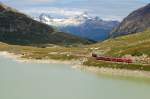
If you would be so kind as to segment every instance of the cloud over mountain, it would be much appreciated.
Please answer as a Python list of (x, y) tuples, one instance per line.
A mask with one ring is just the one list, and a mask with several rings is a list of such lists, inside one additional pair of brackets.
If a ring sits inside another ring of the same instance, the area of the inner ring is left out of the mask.
[(67, 9), (63, 8), (65, 9), (53, 7), (47, 7), (43, 8), (39, 8), (38, 12), (36, 8), (32, 8), (28, 10), (27, 11), (26, 9), (22, 11), (28, 13), (26, 14), (34, 15), (38, 15), (42, 13), (46, 13), (56, 16), (54, 17), (58, 16), (61, 16), (66, 17), (64, 16), (69, 17), (77, 15), (81, 15), (85, 12), (87, 11), (84, 9), (79, 9), (81, 10), (75, 9)]
[(132, 11), (144, 5), (150, 1), (148, 0), (1, 0), (8, 4), (16, 8), (21, 10), (22, 11), (28, 11), (32, 10), (33, 12), (32, 8), (34, 8), (36, 9), (34, 13), (36, 13), (42, 9), (48, 8), (49, 9), (55, 8), (56, 9), (63, 9), (63, 10), (67, 9), (72, 10), (72, 9), (76, 9), (75, 13), (77, 11), (85, 10), (86, 9), (90, 15), (98, 16), (104, 19), (114, 19), (121, 20), (126, 16)]

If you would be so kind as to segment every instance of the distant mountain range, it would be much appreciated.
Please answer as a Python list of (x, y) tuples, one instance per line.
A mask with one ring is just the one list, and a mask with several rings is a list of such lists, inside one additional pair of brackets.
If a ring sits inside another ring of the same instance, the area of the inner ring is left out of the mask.
[(62, 45), (75, 44), (89, 44), (92, 42), (85, 39), (79, 38), (81, 37), (73, 36), (73, 35), (62, 32), (58, 32), (58, 31), (54, 29), (50, 26), (34, 20), (28, 16), (19, 12), (16, 10), (1, 3), (0, 4), (0, 41), (12, 44), (30, 45), (35, 44), (58, 44)]
[(150, 28), (150, 4), (147, 5), (139, 9), (134, 11), (125, 18), (117, 28), (112, 31), (111, 36), (114, 37), (125, 35), (136, 33), (141, 32), (149, 28)]
[(109, 34), (112, 30), (114, 28), (117, 26), (118, 26), (119, 22), (117, 21), (107, 21), (103, 20), (98, 17), (89, 17), (89, 16), (86, 12), (80, 15), (74, 16), (72, 17), (59, 19), (51, 17), (49, 14), (42, 13), (40, 16), (35, 18), (35, 20), (37, 20), (43, 23), (46, 23), (47, 24), (55, 27), (58, 28), (59, 31), (65, 32), (81, 37), (97, 41), (102, 41), (108, 39), (109, 35)]
[(119, 22), (117, 21), (105, 21), (101, 19), (98, 17), (89, 17), (87, 13), (85, 13), (81, 15), (68, 18), (56, 19), (47, 14), (42, 14), (38, 17), (34, 19), (16, 10), (1, 3), (0, 4), (0, 42), (3, 42), (13, 44), (27, 45), (40, 44), (57, 44), (61, 45), (80, 44), (90, 44), (94, 42), (91, 40), (97, 41), (102, 41), (108, 39), (111, 35), (111, 37), (115, 37), (125, 35), (141, 32), (147, 30), (150, 26), (150, 4), (147, 5), (133, 12), (128, 16), (119, 24)]

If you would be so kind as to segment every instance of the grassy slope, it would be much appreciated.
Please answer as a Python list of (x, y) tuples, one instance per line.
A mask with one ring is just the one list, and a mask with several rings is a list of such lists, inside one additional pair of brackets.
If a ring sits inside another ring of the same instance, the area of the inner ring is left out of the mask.
[(83, 63), (83, 64), (87, 66), (93, 66), (98, 67), (102, 68), (100, 67), (109, 68), (122, 69), (135, 70), (139, 70), (150, 71), (150, 65), (135, 64), (128, 64), (122, 63), (124, 64), (120, 63), (114, 63), (102, 61), (98, 61), (92, 58), (89, 59)]
[(23, 54), (25, 56), (23, 56), (24, 58), (37, 59), (49, 59), (64, 60), (79, 59), (84, 57), (84, 56), (89, 54), (89, 53), (88, 49), (82, 48), (84, 50), (81, 50), (81, 48), (71, 47), (64, 47), (60, 46), (52, 45), (51, 46), (46, 48), (42, 48), (27, 46), (10, 45), (4, 43), (0, 43), (0, 51), (7, 51), (13, 53), (19, 54)]
[[(134, 34), (126, 36), (124, 36), (113, 39), (108, 40), (101, 43), (89, 46), (89, 48), (95, 49), (92, 51), (94, 52), (98, 52), (98, 53), (103, 55), (106, 56), (121, 57), (125, 55), (140, 56), (144, 54), (146, 54), (149, 58), (150, 56), (150, 30), (148, 30), (142, 33)], [(92, 58), (88, 58), (88, 60), (83, 63), (84, 65), (100, 67), (115, 68), (124, 69), (137, 70), (141, 70), (150, 71), (150, 64), (146, 65), (139, 64), (131, 64), (113, 63), (101, 61), (98, 61)], [(148, 61), (150, 61), (149, 59)]]
[(145, 54), (149, 56), (150, 56), (150, 29), (142, 33), (132, 34), (133, 35), (124, 36), (113, 39), (108, 40), (101, 43), (90, 46), (90, 47), (97, 48), (96, 51), (100, 52), (102, 54), (110, 56), (115, 56), (119, 57), (129, 54), (133, 56), (141, 56), (139, 55)]

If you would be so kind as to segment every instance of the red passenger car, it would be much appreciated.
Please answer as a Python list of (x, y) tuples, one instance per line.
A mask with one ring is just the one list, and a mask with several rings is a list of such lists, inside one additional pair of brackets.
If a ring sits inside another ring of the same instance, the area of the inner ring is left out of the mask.
[(109, 57), (99, 56), (96, 54), (92, 54), (92, 58), (93, 57), (97, 60), (108, 61), (112, 62), (116, 62), (129, 63), (133, 63), (132, 59), (124, 58), (117, 58)]

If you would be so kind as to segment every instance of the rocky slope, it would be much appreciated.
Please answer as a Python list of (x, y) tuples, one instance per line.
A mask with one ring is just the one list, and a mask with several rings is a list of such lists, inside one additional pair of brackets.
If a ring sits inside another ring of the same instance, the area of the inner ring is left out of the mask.
[(115, 28), (111, 34), (112, 38), (113, 37), (124, 35), (135, 33), (144, 31), (145, 30), (148, 28), (150, 28), (150, 4), (147, 5), (133, 12), (126, 17), (116, 29)]
[(19, 12), (14, 9), (11, 8), (1, 3), (0, 4), (0, 41), (12, 44), (28, 45), (37, 44), (59, 44), (63, 45), (72, 44), (87, 44), (91, 43), (90, 41), (79, 38), (79, 37), (68, 34), (67, 33), (59, 32), (53, 29), (52, 27), (34, 20), (26, 15)]

